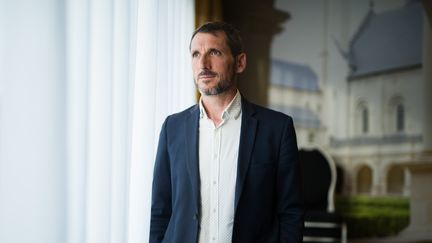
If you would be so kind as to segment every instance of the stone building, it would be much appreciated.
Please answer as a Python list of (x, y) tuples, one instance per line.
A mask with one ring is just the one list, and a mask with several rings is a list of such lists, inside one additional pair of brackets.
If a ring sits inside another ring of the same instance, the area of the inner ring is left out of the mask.
[[(427, 106), (429, 98), (424, 90), (431, 81), (426, 78), (424, 49), (427, 44), (424, 40), (425, 20), (423, 7), (419, 1), (375, 1), (376, 6), (366, 1), (350, 1), (328, 0), (312, 9), (308, 1), (292, 1), (288, 4), (291, 10), (292, 18), (284, 30), (290, 35), (306, 36), (304, 43), (292, 41), (297, 37), (290, 37), (283, 42), (283, 34), (274, 41), (271, 68), (271, 81), (269, 91), (269, 106), (293, 116), (296, 125), (300, 147), (318, 146), (330, 154), (338, 165), (343, 185), (339, 190), (347, 194), (392, 195), (409, 195), (409, 173), (402, 165), (421, 156), (431, 149), (430, 142), (432, 136), (426, 123), (432, 112)], [(304, 19), (302, 24), (302, 8), (314, 15), (315, 19)], [(295, 22), (297, 15), (299, 20), (298, 27)]]

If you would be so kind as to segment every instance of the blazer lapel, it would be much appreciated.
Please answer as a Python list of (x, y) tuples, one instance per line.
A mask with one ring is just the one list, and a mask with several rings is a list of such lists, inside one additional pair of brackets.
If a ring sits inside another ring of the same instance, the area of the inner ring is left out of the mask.
[(191, 111), (184, 123), (185, 133), (186, 134), (185, 139), (187, 159), (186, 164), (187, 162), (187, 169), (189, 174), (189, 178), (191, 183), (193, 196), (197, 209), (199, 204), (199, 192), (200, 184), (198, 162), (198, 145), (199, 147), (198, 138), (199, 114), (198, 104)]
[(240, 140), (238, 162), (237, 175), (235, 193), (235, 206), (234, 208), (236, 212), (237, 207), (241, 194), (245, 179), (246, 178), (254, 145), (257, 126), (257, 119), (254, 118), (253, 115), (255, 111), (248, 101), (242, 98), (242, 120), (240, 136)]

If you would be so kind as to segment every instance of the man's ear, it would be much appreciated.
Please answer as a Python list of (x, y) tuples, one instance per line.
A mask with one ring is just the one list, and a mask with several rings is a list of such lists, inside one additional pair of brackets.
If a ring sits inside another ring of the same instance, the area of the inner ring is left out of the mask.
[(241, 54), (237, 55), (236, 60), (236, 73), (239, 74), (243, 72), (245, 70), (246, 66), (246, 53), (239, 53)]

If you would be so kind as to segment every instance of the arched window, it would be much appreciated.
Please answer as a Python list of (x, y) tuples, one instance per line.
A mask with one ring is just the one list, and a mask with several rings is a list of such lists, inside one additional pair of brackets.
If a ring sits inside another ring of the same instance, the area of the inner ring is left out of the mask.
[(356, 119), (355, 123), (356, 131), (358, 135), (366, 134), (368, 133), (370, 129), (369, 124), (369, 111), (365, 102), (363, 101), (361, 102), (359, 102), (356, 109)]
[(357, 188), (357, 193), (369, 194), (371, 193), (372, 183), (372, 171), (370, 167), (366, 165), (363, 165), (358, 171), (356, 180)]
[(406, 123), (405, 118), (406, 120), (405, 108), (404, 104), (403, 99), (400, 95), (394, 95), (390, 100), (388, 104), (387, 115), (386, 113), (386, 118), (388, 129), (387, 131), (391, 134), (403, 132), (406, 128)]
[(362, 133), (366, 134), (367, 132), (368, 134), (369, 126), (369, 113), (367, 108), (365, 106), (362, 111)]
[(405, 113), (403, 104), (400, 103), (396, 105), (396, 130), (397, 132), (401, 132), (404, 131), (405, 127), (405, 122), (404, 118), (405, 114), (403, 113)]

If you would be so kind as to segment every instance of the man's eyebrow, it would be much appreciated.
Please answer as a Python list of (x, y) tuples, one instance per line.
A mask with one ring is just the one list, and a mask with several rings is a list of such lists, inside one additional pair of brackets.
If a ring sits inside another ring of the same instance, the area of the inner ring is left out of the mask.
[(210, 48), (209, 52), (210, 51), (215, 51), (222, 52), (220, 49), (214, 48)]

